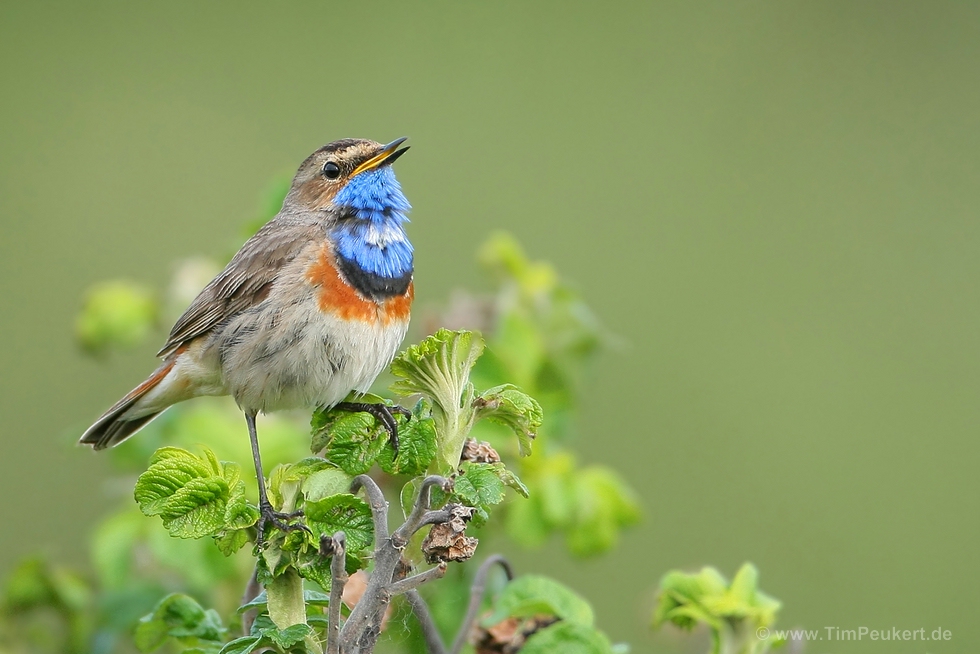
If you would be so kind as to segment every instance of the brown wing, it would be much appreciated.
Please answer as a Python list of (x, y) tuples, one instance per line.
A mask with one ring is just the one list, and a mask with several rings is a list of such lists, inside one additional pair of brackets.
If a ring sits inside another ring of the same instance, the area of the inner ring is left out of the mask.
[(324, 237), (321, 227), (305, 224), (285, 224), (274, 221), (264, 226), (242, 246), (223, 271), (203, 289), (173, 327), (166, 343), (157, 356), (167, 356), (181, 346), (206, 333), (232, 316), (264, 300), (283, 266), (291, 261), (309, 244)]

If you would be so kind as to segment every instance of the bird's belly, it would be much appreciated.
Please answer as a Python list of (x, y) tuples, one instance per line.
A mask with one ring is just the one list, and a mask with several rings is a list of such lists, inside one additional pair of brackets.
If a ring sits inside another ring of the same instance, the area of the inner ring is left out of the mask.
[(344, 399), (351, 391), (366, 392), (396, 354), (408, 327), (408, 319), (388, 320), (353, 320), (321, 311), (312, 295), (287, 304), (264, 303), (241, 315), (226, 326), (216, 338), (212, 349), (219, 358), (225, 387), (244, 410), (267, 412), (282, 409), (333, 405)]

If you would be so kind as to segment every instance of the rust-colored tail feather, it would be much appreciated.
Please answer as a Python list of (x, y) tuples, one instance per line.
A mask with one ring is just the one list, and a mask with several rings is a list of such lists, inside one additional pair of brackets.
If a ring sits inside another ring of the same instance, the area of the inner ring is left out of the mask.
[(145, 381), (131, 391), (108, 410), (81, 436), (80, 443), (93, 446), (96, 451), (117, 445), (134, 434), (160, 414), (161, 410), (127, 418), (125, 414), (141, 399), (164, 379), (174, 365), (175, 358), (173, 357), (162, 365)]

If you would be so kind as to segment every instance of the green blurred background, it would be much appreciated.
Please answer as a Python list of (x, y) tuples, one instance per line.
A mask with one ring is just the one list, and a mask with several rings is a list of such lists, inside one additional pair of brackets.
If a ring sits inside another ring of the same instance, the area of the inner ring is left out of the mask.
[(600, 627), (638, 652), (689, 649), (693, 641), (647, 630), (654, 589), (666, 569), (714, 564), (729, 576), (746, 559), (761, 567), (763, 589), (784, 601), (780, 626), (950, 629), (954, 640), (940, 643), (816, 642), (806, 652), (958, 652), (977, 647), (978, 505), (980, 198), (980, 4), (944, 2), (492, 3), (6, 3), (0, 4), (0, 295), (3, 299), (0, 395), (3, 425), (0, 576), (22, 555), (39, 551), (78, 565), (85, 561), (89, 529), (111, 504), (104, 459), (72, 444), (85, 426), (153, 367), (154, 343), (101, 364), (78, 355), (70, 331), (84, 291), (96, 281), (123, 276), (162, 288), (180, 257), (229, 252), (271, 182), (324, 142), (349, 135), (384, 140), (408, 134), (414, 147), (397, 168), (412, 204), (419, 307), (437, 307), (455, 287), (480, 285), (472, 253), (492, 230), (505, 229), (575, 282), (622, 344), (596, 365), (576, 445), (584, 458), (619, 468), (643, 499), (645, 518), (612, 555), (589, 562), (548, 551), (518, 556), (518, 569), (555, 574), (596, 601)]

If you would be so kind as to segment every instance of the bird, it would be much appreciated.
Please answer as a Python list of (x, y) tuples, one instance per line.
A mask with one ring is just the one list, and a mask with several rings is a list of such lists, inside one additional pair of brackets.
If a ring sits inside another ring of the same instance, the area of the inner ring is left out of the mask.
[(163, 360), (153, 373), (105, 412), (84, 433), (79, 442), (99, 450), (121, 444), (172, 405), (195, 397), (231, 395), (245, 416), (259, 489), (258, 543), (268, 522), (282, 529), (293, 528), (286, 520), (295, 516), (275, 512), (266, 491), (256, 428), (256, 415), (284, 409), (320, 407), (370, 412), (382, 423), (397, 450), (397, 424), (393, 414), (402, 409), (381, 404), (344, 401), (352, 392), (363, 395), (394, 358), (407, 332), (414, 293), (414, 254), (405, 229), (410, 207), (391, 165), (408, 150), (403, 137), (386, 144), (364, 139), (340, 139), (318, 148), (298, 167), (280, 211), (240, 248), (224, 269), (203, 288), (175, 324), (157, 356)]

